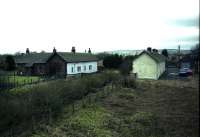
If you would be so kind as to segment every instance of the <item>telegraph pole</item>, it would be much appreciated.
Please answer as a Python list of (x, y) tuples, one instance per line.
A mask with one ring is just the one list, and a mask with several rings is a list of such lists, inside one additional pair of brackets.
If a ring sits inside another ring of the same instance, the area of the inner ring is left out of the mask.
[(178, 67), (180, 67), (180, 45), (178, 45)]

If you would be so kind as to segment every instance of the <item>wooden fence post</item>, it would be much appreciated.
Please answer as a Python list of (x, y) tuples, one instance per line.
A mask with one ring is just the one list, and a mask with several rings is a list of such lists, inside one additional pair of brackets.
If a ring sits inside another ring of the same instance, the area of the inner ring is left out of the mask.
[(75, 110), (75, 106), (73, 101), (72, 106), (72, 112), (74, 115)]
[(82, 100), (82, 108), (83, 108), (87, 107), (85, 105), (84, 97)]
[(32, 131), (35, 131), (35, 120), (33, 115), (32, 114), (31, 121), (31, 125)]
[(50, 107), (49, 109), (48, 118), (49, 120), (49, 124), (53, 123), (52, 122), (52, 111)]
[(98, 101), (99, 96), (98, 93), (98, 91), (95, 96), (95, 102)]
[(118, 130), (122, 129), (121, 128), (121, 120), (119, 120), (119, 123)]
[(88, 102), (90, 106), (91, 104), (91, 96), (89, 94), (88, 98)]

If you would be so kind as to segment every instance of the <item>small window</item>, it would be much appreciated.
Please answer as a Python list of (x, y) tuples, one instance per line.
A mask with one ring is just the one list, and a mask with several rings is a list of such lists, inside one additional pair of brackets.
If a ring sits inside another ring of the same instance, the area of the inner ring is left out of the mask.
[(84, 71), (86, 71), (86, 66), (84, 66)]
[(92, 65), (89, 65), (89, 70), (92, 70)]
[(71, 70), (72, 74), (74, 72), (74, 68), (72, 66)]
[(81, 67), (79, 65), (77, 68), (78, 73), (79, 72), (81, 71)]

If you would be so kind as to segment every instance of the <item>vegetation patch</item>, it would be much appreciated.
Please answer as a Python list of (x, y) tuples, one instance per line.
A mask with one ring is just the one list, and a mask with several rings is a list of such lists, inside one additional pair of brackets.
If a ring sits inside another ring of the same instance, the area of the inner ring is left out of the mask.
[[(83, 108), (69, 118), (63, 120), (62, 124), (57, 127), (52, 127), (50, 130), (50, 132), (46, 132), (45, 136), (43, 133), (43, 136), (45, 137), (53, 136), (74, 137), (112, 137), (113, 133), (109, 129), (104, 126), (107, 121), (107, 117), (111, 117), (111, 115), (103, 108), (99, 106), (93, 105), (86, 108)], [(37, 137), (37, 133), (36, 135), (33, 135), (33, 137)]]
[(40, 77), (36, 76), (16, 76), (12, 75), (10, 76), (1, 76), (0, 79), (0, 83), (4, 83), (8, 84), (17, 85), (19, 86), (20, 85), (30, 84), (36, 82), (40, 80)]

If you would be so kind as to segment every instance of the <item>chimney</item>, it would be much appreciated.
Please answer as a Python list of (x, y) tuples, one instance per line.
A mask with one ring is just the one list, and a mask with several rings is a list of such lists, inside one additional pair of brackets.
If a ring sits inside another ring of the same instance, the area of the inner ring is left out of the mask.
[(30, 54), (29, 47), (28, 49), (27, 47), (26, 52), (27, 55)]
[(54, 46), (53, 51), (53, 53), (56, 53), (56, 50)]
[(180, 44), (178, 47), (178, 53), (180, 56)]
[(89, 47), (88, 53), (91, 53), (91, 49)]
[(151, 47), (148, 47), (147, 50), (149, 52), (151, 52), (152, 48), (151, 50)]
[(154, 52), (152, 53), (158, 53), (158, 50), (156, 49), (151, 50)]
[(76, 51), (74, 46), (73, 45), (71, 52), (75, 54)]

